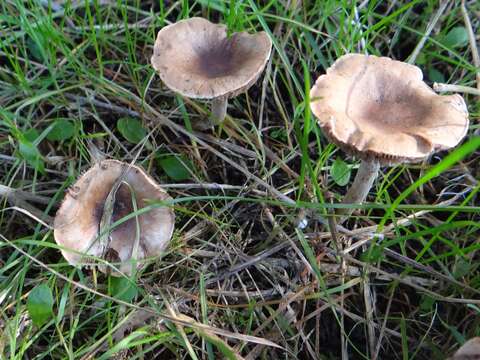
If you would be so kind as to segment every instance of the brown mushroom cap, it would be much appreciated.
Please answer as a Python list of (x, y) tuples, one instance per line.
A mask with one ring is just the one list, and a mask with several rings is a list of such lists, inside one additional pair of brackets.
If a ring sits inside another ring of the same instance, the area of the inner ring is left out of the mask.
[(396, 163), (404, 161), (420, 161), (435, 151), (455, 147), (466, 134), (468, 127), (468, 113), (464, 100), (460, 95), (440, 96), (422, 81), (422, 72), (418, 67), (384, 57), (370, 56), (358, 54), (348, 54), (341, 57), (328, 69), (326, 74), (318, 78), (310, 93), (312, 111), (316, 116), (321, 127), (328, 137), (344, 150), (363, 159), (376, 158), (382, 163)]
[(452, 358), (449, 359), (454, 360), (469, 360), (480, 359), (480, 337), (477, 337), (470, 339), (464, 344), (459, 348)]
[[(132, 194), (135, 199), (137, 210), (147, 206), (147, 200), (168, 200), (172, 198), (149, 176), (139, 167), (114, 160), (104, 160), (91, 168), (79, 178), (67, 193), (63, 202), (57, 212), (54, 223), (54, 237), (57, 243), (64, 248), (61, 251), (66, 260), (73, 265), (93, 263), (84, 254), (101, 258), (105, 251), (112, 249), (121, 262), (119, 268), (122, 272), (130, 273), (133, 248), (136, 241), (137, 225), (135, 217), (127, 220), (112, 230), (110, 236), (110, 249), (104, 249), (98, 240), (100, 223), (103, 213), (105, 201), (117, 179), (123, 174), (123, 181), (116, 192), (112, 218), (112, 223), (121, 219), (133, 211)], [(139, 260), (147, 257), (158, 256), (167, 246), (174, 230), (174, 213), (170, 207), (162, 206), (151, 210), (138, 216), (140, 234), (136, 259)]]
[(225, 25), (214, 24), (203, 18), (193, 17), (162, 28), (158, 33), (151, 62), (162, 80), (170, 89), (187, 97), (209, 99), (220, 97), (229, 98), (247, 90), (258, 78), (263, 70), (270, 55), (272, 42), (265, 32), (250, 34), (243, 32), (235, 33), (228, 37)]

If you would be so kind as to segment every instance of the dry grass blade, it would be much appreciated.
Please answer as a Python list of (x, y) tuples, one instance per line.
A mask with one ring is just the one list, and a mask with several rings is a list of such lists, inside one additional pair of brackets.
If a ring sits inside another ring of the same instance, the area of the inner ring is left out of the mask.
[(432, 31), (442, 15), (449, 4), (449, 1), (445, 0), (441, 0), (439, 7), (437, 11), (430, 20), (428, 24), (424, 34), (421, 39), (417, 44), (415, 48), (409, 58), (407, 63), (414, 64), (418, 56), (419, 55)]
[[(465, 0), (461, 0), (461, 10), (465, 25), (468, 35), (472, 56), (474, 66), (477, 68), (476, 78), (477, 88), (480, 92), (480, 55), (478, 50), (477, 41), (467, 10), (465, 3)], [(480, 96), (480, 93), (476, 95)]]
[(150, 308), (146, 307), (141, 307), (115, 298), (88, 287), (78, 282), (74, 281), (52, 269), (17, 246), (0, 234), (0, 236), (7, 244), (15, 249), (43, 268), (75, 286), (88, 292), (94, 294), (103, 298), (136, 310), (148, 312), (155, 316), (172, 322), (179, 325), (195, 328), (241, 341), (250, 342), (278, 348), (282, 347), (269, 340), (253, 336), (233, 333), (227, 330), (219, 329), (200, 323), (199, 323), (192, 319), (173, 317)]
[(27, 203), (22, 203), (23, 207), (15, 206), (4, 208), (0, 212), (9, 211), (9, 210), (13, 211), (17, 211), (26, 215), (41, 224), (45, 227), (49, 229), (53, 229), (53, 218), (45, 214), (31, 205)]
[(434, 83), (433, 85), (433, 89), (438, 92), (453, 92), (469, 94), (480, 96), (480, 89), (478, 89), (466, 86), (438, 83)]

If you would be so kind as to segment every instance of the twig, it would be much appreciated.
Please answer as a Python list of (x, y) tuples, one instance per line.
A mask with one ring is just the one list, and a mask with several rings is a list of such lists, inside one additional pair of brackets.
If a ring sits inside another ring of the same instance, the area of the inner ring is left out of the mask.
[(371, 354), (372, 360), (377, 360), (379, 357), (379, 355), (383, 338), (383, 337), (385, 333), (387, 321), (389, 317), (388, 316), (390, 313), (391, 306), (395, 292), (395, 287), (392, 287), (392, 292), (389, 298), (386, 309), (384, 319), (382, 323), (377, 342), (376, 347), (372, 355)]
[(445, 10), (449, 2), (448, 0), (445, 0), (441, 2), (439, 7), (433, 18), (432, 18), (427, 26), (425, 33), (413, 51), (408, 60), (407, 63), (414, 64), (424, 45), (430, 34), (437, 23), (439, 19)]
[(12, 188), (8, 186), (2, 185), (0, 183), (0, 197), (4, 196), (8, 199), (14, 203), (16, 199), (31, 201), (41, 204), (50, 204), (51, 199), (47, 197), (38, 195), (25, 191)]
[[(334, 255), (339, 256), (346, 257), (346, 259), (355, 264), (360, 265), (366, 267), (369, 271), (384, 275), (387, 279), (391, 280), (395, 280), (403, 284), (411, 287), (415, 289), (420, 292), (423, 292), (429, 295), (435, 299), (439, 301), (454, 303), (469, 304), (469, 303), (479, 305), (480, 303), (480, 299), (472, 299), (456, 298), (444, 296), (438, 294), (433, 291), (426, 288), (413, 283), (413, 282), (400, 275), (392, 274), (367, 263), (361, 261), (349, 255), (340, 253), (336, 253), (334, 250), (326, 248), (326, 250)], [(449, 278), (442, 274), (437, 273), (441, 278), (445, 278), (450, 282), (454, 283), (463, 287), (467, 287), (466, 286), (455, 280)], [(384, 250), (390, 252), (394, 252), (386, 247)], [(479, 293), (479, 291), (474, 289), (470, 289), (475, 293)], [(422, 268), (427, 268), (424, 266), (419, 264), (415, 264)], [(417, 263), (410, 259), (408, 259), (414, 263)], [(395, 254), (400, 257), (403, 255)]]
[(439, 83), (434, 83), (433, 85), (433, 89), (438, 92), (450, 92), (465, 93), (472, 94), (478, 96), (480, 96), (480, 89), (478, 89), (471, 87), (466, 86), (449, 84)]
[(215, 334), (232, 338), (242, 341), (257, 343), (268, 346), (272, 346), (277, 348), (281, 348), (280, 346), (266, 339), (244, 334), (234, 333), (230, 331), (217, 328), (197, 322), (192, 319), (187, 320), (185, 316), (181, 317), (173, 317), (168, 314), (159, 311), (153, 308), (139, 306), (113, 297), (91, 288), (83, 284), (73, 280), (62, 274), (54, 270), (36, 258), (25, 251), (7, 238), (0, 234), (0, 238), (16, 250), (43, 268), (47, 270), (59, 278), (83, 290), (105, 299), (125, 306), (136, 310), (148, 312), (162, 319), (170, 321), (175, 324), (207, 331), (211, 332)]
[[(413, 220), (418, 219), (431, 212), (435, 210), (422, 210), (412, 214), (404, 218), (400, 219), (389, 225), (385, 227), (381, 233), (377, 233), (377, 225), (370, 226), (353, 230), (349, 235), (355, 238), (363, 238), (347, 248), (343, 250), (343, 253), (349, 253), (361, 246), (371, 241), (376, 238), (382, 239), (384, 237), (400, 226), (407, 226), (411, 224)], [(444, 206), (448, 206), (452, 204), (459, 199), (462, 195), (455, 195), (451, 197), (451, 198), (436, 204), (438, 207)], [(362, 237), (366, 235), (366, 239)]]
[(208, 285), (217, 282), (233, 275), (244, 269), (245, 269), (280, 251), (284, 249), (290, 245), (290, 241), (284, 241), (269, 249), (262, 252), (255, 256), (253, 256), (248, 260), (240, 264), (235, 266), (226, 272), (215, 277), (205, 281), (205, 285)]
[(22, 205), (22, 207), (17, 206), (13, 206), (2, 209), (0, 212), (11, 210), (17, 211), (22, 213), (32, 218), (41, 224), (49, 229), (53, 229), (53, 218), (43, 213), (39, 210), (25, 202)]
[(477, 69), (476, 78), (477, 88), (480, 92), (480, 57), (477, 45), (477, 43), (468, 14), (465, 4), (465, 0), (461, 0), (461, 10), (467, 31), (469, 39), (470, 46), (472, 54), (473, 64)]

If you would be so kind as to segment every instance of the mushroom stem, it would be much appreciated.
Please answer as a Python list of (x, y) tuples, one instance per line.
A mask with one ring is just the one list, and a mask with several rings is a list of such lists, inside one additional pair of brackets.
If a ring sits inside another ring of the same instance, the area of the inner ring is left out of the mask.
[(224, 121), (226, 114), (228, 99), (225, 97), (222, 97), (218, 98), (214, 98), (211, 103), (211, 122), (215, 125), (219, 125)]
[[(352, 185), (343, 199), (342, 204), (359, 204), (363, 203), (369, 192), (372, 186), (374, 181), (377, 177), (380, 166), (379, 161), (375, 160), (362, 160)], [(341, 215), (348, 216), (354, 211), (354, 207), (350, 208), (343, 208), (338, 210), (337, 214)]]

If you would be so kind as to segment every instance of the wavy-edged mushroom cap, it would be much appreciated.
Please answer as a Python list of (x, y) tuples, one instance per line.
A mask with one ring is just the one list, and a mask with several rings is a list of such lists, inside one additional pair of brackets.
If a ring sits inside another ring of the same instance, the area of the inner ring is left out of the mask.
[[(73, 265), (89, 264), (93, 262), (84, 255), (102, 257), (107, 251), (112, 252), (121, 264), (119, 268), (121, 272), (130, 273), (134, 245), (137, 239), (137, 224), (135, 216), (111, 230), (109, 249), (105, 249), (98, 239), (101, 221), (107, 197), (119, 177), (123, 175), (123, 181), (116, 191), (112, 217), (112, 224), (134, 211), (132, 196), (138, 209), (144, 208), (149, 200), (165, 201), (171, 199), (167, 193), (149, 176), (139, 167), (114, 160), (104, 160), (91, 168), (79, 178), (66, 194), (65, 198), (56, 215), (54, 223), (54, 237), (56, 241), (62, 248), (61, 252), (67, 261)], [(139, 239), (136, 260), (160, 255), (168, 245), (174, 229), (174, 212), (170, 207), (162, 206), (138, 215)]]
[(247, 90), (258, 79), (266, 64), (270, 55), (272, 43), (268, 35), (264, 32), (249, 34), (245, 32), (234, 33), (228, 38), (225, 25), (214, 24), (204, 18), (194, 17), (163, 27), (158, 33), (151, 62), (162, 80), (170, 89), (185, 96), (192, 98), (211, 99), (219, 97), (229, 98)]
[(415, 66), (388, 58), (356, 54), (348, 54), (341, 57), (328, 69), (326, 74), (318, 78), (310, 93), (312, 111), (316, 116), (321, 127), (328, 137), (345, 151), (364, 159), (376, 158), (382, 163), (391, 163), (420, 161), (435, 151), (446, 149), (456, 146), (466, 134), (468, 127), (468, 114), (465, 102), (460, 95), (439, 96), (424, 82), (421, 70)]

